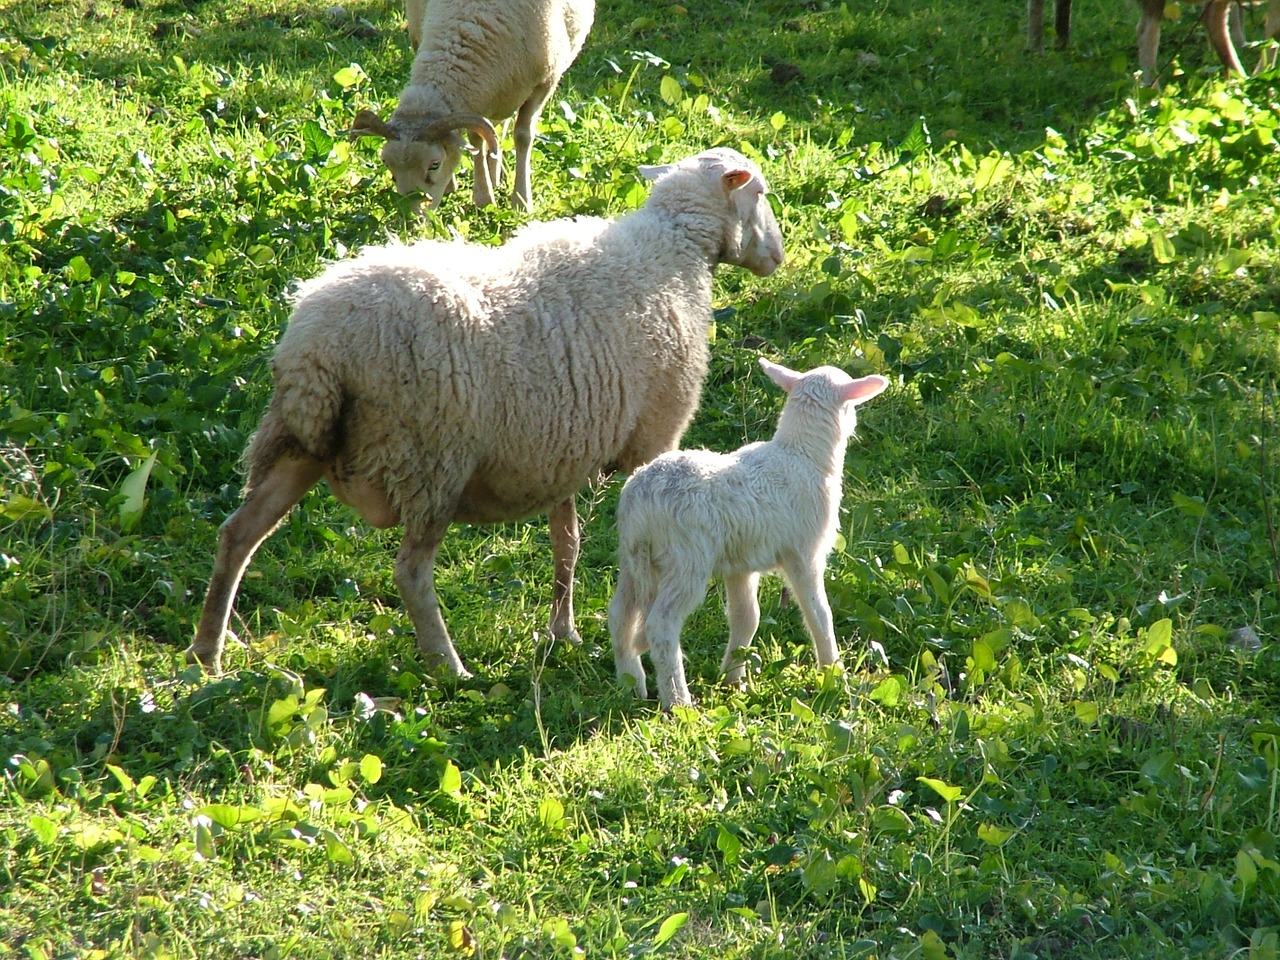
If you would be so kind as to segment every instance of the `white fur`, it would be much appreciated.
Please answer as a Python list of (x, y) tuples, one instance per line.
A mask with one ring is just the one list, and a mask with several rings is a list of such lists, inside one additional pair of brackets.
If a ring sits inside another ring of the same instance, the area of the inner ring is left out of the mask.
[(766, 374), (789, 394), (772, 440), (747, 445), (729, 455), (694, 449), (663, 454), (635, 473), (625, 484), (618, 505), (619, 577), (608, 615), (619, 679), (633, 677), (638, 695), (648, 696), (640, 655), (648, 648), (663, 709), (690, 703), (679, 639), (684, 620), (703, 602), (709, 577), (724, 577), (730, 635), (722, 666), (729, 683), (742, 683), (746, 669), (734, 652), (750, 643), (759, 624), (758, 583), (761, 572), (781, 570), (803, 614), (820, 666), (838, 663), (833, 623), (823, 584), (826, 560), (837, 534), (844, 451), (856, 424), (855, 406), (881, 392), (889, 381), (874, 375), (855, 380), (834, 367), (821, 367), (801, 375), (761, 358)]
[[(476, 154), (473, 200), (481, 206), (490, 205), (501, 176), (501, 158), (492, 124), (515, 114), (514, 132), (516, 162), (512, 205), (527, 211), (532, 209), (531, 148), (539, 115), (563, 74), (576, 58), (594, 21), (594, 0), (429, 0), (406, 0), (410, 37), (416, 52), (408, 83), (393, 114), (385, 122), (366, 110), (357, 115), (351, 134), (385, 137), (381, 156), (402, 196), (423, 191), (435, 208), (453, 181), (463, 145), (457, 129), (468, 129)], [(444, 117), (469, 115), (485, 123), (470, 121), (426, 134), (427, 128)]]
[(526, 226), (503, 247), (434, 241), (369, 248), (304, 285), (273, 359), (275, 394), (245, 454), (248, 474), (244, 504), (223, 525), (206, 604), (189, 655), (214, 672), (220, 670), (223, 639), (238, 583), (255, 549), (299, 498), (323, 476), (338, 497), (376, 527), (405, 526), (395, 577), (425, 656), (460, 676), (466, 674), (439, 612), (432, 580), (435, 554), (451, 520), (497, 523), (550, 510), (555, 573), (551, 636), (576, 640), (571, 587), (579, 543), (574, 493), (605, 469), (630, 471), (677, 444), (697, 405), (707, 367), (713, 268), (723, 261), (768, 276), (783, 262), (782, 242), (759, 168), (735, 151), (718, 148), (644, 174), (658, 178), (644, 207), (620, 219), (572, 218)]

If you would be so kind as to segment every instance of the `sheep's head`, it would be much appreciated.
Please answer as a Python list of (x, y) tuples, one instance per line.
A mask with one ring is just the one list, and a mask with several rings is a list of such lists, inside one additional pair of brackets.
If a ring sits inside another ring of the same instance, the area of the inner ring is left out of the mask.
[(468, 130), (481, 137), (490, 150), (496, 152), (499, 148), (496, 132), (488, 119), (473, 113), (454, 113), (417, 123), (404, 122), (393, 117), (391, 122), (384, 121), (370, 110), (360, 110), (355, 117), (349, 137), (375, 136), (385, 139), (380, 157), (391, 173), (398, 193), (405, 197), (420, 191), (429, 198), (429, 208), (436, 208), (450, 185), (460, 160), (463, 144), (459, 130)]
[(672, 165), (640, 167), (640, 174), (653, 181), (672, 171), (690, 170), (714, 177), (717, 200), (722, 197), (727, 206), (720, 249), (719, 261), (741, 266), (760, 276), (771, 275), (785, 259), (782, 236), (768, 198), (768, 186), (760, 169), (743, 155), (729, 148), (715, 148)]

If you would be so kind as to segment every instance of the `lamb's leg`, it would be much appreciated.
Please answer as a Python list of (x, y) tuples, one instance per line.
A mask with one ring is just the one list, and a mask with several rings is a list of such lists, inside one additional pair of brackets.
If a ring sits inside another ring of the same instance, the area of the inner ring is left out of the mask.
[(462, 678), (471, 676), (462, 663), (451, 641), (439, 608), (434, 583), (434, 561), (447, 527), (446, 523), (438, 523), (419, 531), (407, 531), (397, 556), (394, 578), (416, 630), (418, 648), (429, 667), (443, 667), (447, 672)]
[(551, 508), (549, 517), (554, 563), (554, 579), (552, 608), (549, 631), (553, 638), (565, 640), (574, 645), (581, 643), (581, 638), (576, 629), (573, 603), (574, 573), (580, 550), (579, 524), (574, 496), (565, 500)]
[(1202, 20), (1208, 33), (1210, 42), (1220, 61), (1231, 71), (1243, 75), (1245, 71), (1239, 59), (1231, 37), (1230, 26), (1231, 0), (1210, 0), (1203, 11)]
[(758, 586), (760, 577), (758, 573), (726, 575), (725, 579), (726, 595), (726, 613), (730, 630), (728, 643), (721, 666), (728, 684), (741, 686), (745, 679), (745, 666), (737, 652), (750, 644), (758, 628), (760, 617), (758, 598)]
[(682, 572), (663, 581), (645, 620), (644, 633), (649, 645), (649, 653), (654, 667), (659, 699), (664, 711), (678, 705), (690, 705), (692, 701), (687, 685), (680, 642), (680, 635), (684, 622), (703, 600), (706, 589), (706, 576), (687, 576)]
[(494, 201), (493, 196), (494, 185), (491, 181), (491, 170), (487, 144), (480, 135), (473, 133), (468, 136), (475, 150), (473, 162), (473, 201), (477, 206), (482, 207), (493, 205)]
[(1027, 49), (1033, 53), (1043, 53), (1043, 16), (1044, 0), (1028, 0), (1027, 7)]
[(783, 564), (784, 573), (792, 589), (812, 639), (818, 664), (823, 668), (840, 662), (835, 640), (833, 620), (822, 580), (824, 569), (822, 562), (794, 561)]
[(1144, 85), (1153, 86), (1156, 81), (1159, 44), (1165, 0), (1142, 0), (1142, 9), (1137, 34), (1139, 53), (1139, 61)]
[(1070, 37), (1071, 11), (1071, 0), (1057, 0), (1055, 11), (1055, 27), (1056, 33), (1055, 46), (1059, 49), (1066, 49), (1069, 44)]
[(323, 470), (323, 462), (309, 457), (287, 456), (276, 461), (261, 479), (254, 478), (250, 492), (243, 503), (221, 526), (216, 558), (196, 635), (186, 654), (188, 662), (199, 662), (207, 673), (220, 674), (224, 639), (234, 599), (243, 575), (256, 549), (277, 526), (284, 516), (319, 479)]
[(530, 96), (522, 105), (517, 114), (513, 131), (515, 150), (515, 169), (512, 199), (513, 207), (528, 212), (532, 212), (531, 169), (531, 150), (536, 131), (537, 120), (552, 89), (548, 84), (534, 89)]
[(620, 682), (625, 677), (633, 678), (635, 694), (642, 699), (647, 699), (647, 685), (641, 657), (644, 648), (642, 631), (643, 613), (636, 594), (635, 577), (628, 571), (625, 559), (621, 566), (613, 598), (610, 603), (608, 618), (617, 675)]

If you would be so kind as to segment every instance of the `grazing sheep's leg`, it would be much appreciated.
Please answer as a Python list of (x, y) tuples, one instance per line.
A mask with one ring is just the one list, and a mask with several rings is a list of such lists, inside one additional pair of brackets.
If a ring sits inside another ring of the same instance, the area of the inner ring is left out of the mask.
[(726, 595), (726, 613), (730, 629), (728, 645), (722, 662), (722, 668), (728, 684), (741, 686), (745, 680), (745, 665), (737, 652), (750, 644), (758, 628), (760, 617), (760, 610), (758, 602), (758, 586), (760, 577), (758, 573), (725, 575)]
[[(1270, 0), (1265, 19), (1264, 32), (1264, 39), (1268, 42), (1280, 39), (1280, 0)], [(1276, 51), (1274, 46), (1268, 45), (1262, 52), (1256, 71), (1259, 73), (1272, 69), (1276, 61)]]
[(641, 657), (644, 647), (642, 630), (643, 612), (637, 598), (634, 578), (625, 568), (620, 573), (610, 605), (608, 616), (617, 676), (620, 681), (629, 676), (634, 680), (635, 694), (642, 699), (647, 699), (647, 685)]
[(839, 663), (839, 655), (836, 645), (832, 614), (822, 581), (824, 567), (821, 562), (813, 563), (807, 560), (793, 560), (783, 564), (784, 572), (800, 608), (812, 640), (818, 664), (823, 667)]
[(494, 185), (491, 181), (490, 157), (487, 145), (482, 137), (474, 133), (470, 133), (469, 138), (474, 149), (473, 158), (473, 201), (480, 207), (493, 205)]
[(663, 710), (669, 710), (676, 705), (690, 705), (692, 701), (687, 685), (680, 642), (680, 634), (685, 621), (704, 599), (706, 591), (706, 577), (696, 574), (687, 577), (687, 571), (680, 571), (664, 580), (645, 619), (644, 633), (649, 645), (649, 653), (654, 667), (658, 694)]
[(1137, 33), (1139, 52), (1139, 61), (1144, 85), (1153, 86), (1156, 82), (1158, 51), (1165, 0), (1142, 0), (1142, 9)]
[(1055, 11), (1055, 27), (1056, 33), (1055, 46), (1059, 49), (1066, 49), (1069, 44), (1070, 36), (1071, 12), (1071, 0), (1057, 0)]
[(1230, 20), (1232, 1), (1228, 0), (1210, 0), (1204, 10), (1201, 18), (1207, 30), (1210, 42), (1220, 60), (1229, 70), (1242, 75), (1245, 71), (1239, 59), (1231, 37)]
[(536, 131), (536, 124), (544, 105), (552, 90), (552, 86), (544, 85), (534, 89), (529, 98), (521, 105), (515, 120), (513, 134), (515, 146), (515, 167), (512, 206), (527, 212), (532, 212), (531, 171), (531, 150)]
[(1027, 7), (1027, 49), (1033, 53), (1043, 53), (1043, 16), (1044, 0), (1028, 0)]
[(255, 551), (288, 512), (319, 479), (323, 471), (323, 462), (309, 457), (286, 456), (276, 461), (260, 480), (255, 478), (249, 493), (242, 504), (221, 526), (216, 558), (196, 635), (186, 654), (188, 662), (199, 662), (208, 674), (221, 674), (223, 644), (234, 599), (243, 575)]
[(417, 646), (430, 668), (443, 667), (447, 672), (462, 678), (471, 676), (462, 663), (451, 641), (439, 607), (433, 580), (434, 561), (448, 524), (441, 523), (427, 527), (424, 531), (406, 532), (396, 559), (394, 578), (417, 632)]
[(416, 53), (421, 41), (421, 24), (427, 5), (427, 0), (405, 0), (407, 28), (412, 50)]
[(576, 629), (573, 603), (574, 573), (580, 550), (580, 541), (578, 517), (574, 498), (570, 497), (550, 509), (549, 516), (554, 562), (554, 579), (552, 608), (549, 631), (553, 638), (567, 641), (575, 646), (581, 643), (581, 638)]

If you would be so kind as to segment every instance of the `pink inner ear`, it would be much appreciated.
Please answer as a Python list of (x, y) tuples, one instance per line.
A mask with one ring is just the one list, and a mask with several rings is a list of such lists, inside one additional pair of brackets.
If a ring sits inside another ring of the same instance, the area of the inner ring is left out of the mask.
[(759, 363), (764, 371), (776, 385), (789, 394), (801, 377), (802, 374), (770, 361), (766, 358), (760, 356)]
[(725, 173), (723, 177), (726, 187), (731, 190), (737, 189), (743, 186), (752, 179), (752, 175), (750, 171), (744, 170), (736, 170)]
[(860, 403), (872, 398), (887, 388), (889, 381), (884, 377), (877, 375), (870, 375), (853, 381), (845, 386), (842, 391), (842, 397), (847, 402)]

